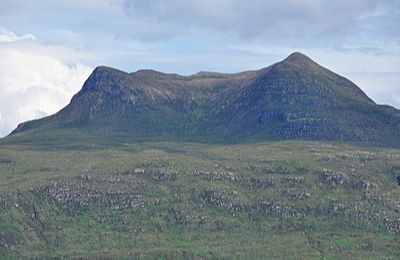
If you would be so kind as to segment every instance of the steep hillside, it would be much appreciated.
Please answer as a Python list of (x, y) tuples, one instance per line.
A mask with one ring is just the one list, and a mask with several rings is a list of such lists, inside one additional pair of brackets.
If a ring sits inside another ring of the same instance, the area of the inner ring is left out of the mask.
[(261, 70), (230, 74), (202, 72), (189, 76), (182, 76), (175, 74), (167, 74), (151, 70), (142, 70), (132, 73), (127, 73), (107, 67), (96, 68), (83, 87), (72, 99), (69, 105), (53, 116), (20, 124), (11, 134), (21, 134), (25, 132), (45, 132), (51, 129), (72, 128), (91, 130), (114, 135), (127, 135), (145, 139), (159, 138), (189, 140), (224, 140), (229, 141), (246, 140), (291, 139), (336, 140), (381, 145), (400, 145), (400, 112), (392, 107), (377, 105), (352, 82), (322, 67), (301, 53), (293, 53), (284, 60)]

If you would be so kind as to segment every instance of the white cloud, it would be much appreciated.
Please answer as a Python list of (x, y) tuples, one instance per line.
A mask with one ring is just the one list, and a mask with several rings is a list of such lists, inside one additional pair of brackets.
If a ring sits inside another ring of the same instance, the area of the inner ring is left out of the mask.
[(31, 49), (27, 48), (22, 49), (8, 44), (4, 46), (0, 45), (0, 136), (6, 135), (21, 122), (38, 118), (55, 113), (67, 104), (73, 95), (82, 87), (83, 83), (92, 71), (90, 67), (80, 64), (69, 65), (65, 63), (57, 57), (57, 53), (51, 55), (44, 46)]
[[(376, 1), (370, 0), (336, 1), (314, 0), (283, 0), (277, 1), (249, 0), (245, 3), (240, 0), (193, 0), (189, 1), (181, 0), (124, 0), (125, 11), (132, 16), (135, 21), (143, 17), (147, 22), (146, 29), (156, 28), (160, 25), (170, 30), (170, 34), (174, 35), (179, 31), (185, 34), (195, 28), (201, 28), (235, 33), (245, 39), (254, 38), (262, 38), (269, 41), (285, 42), (289, 39), (298, 43), (304, 41), (310, 43), (317, 39), (320, 44), (323, 37), (329, 43), (340, 38), (350, 37), (359, 31), (364, 24), (359, 18), (367, 19), (376, 17), (383, 13), (390, 8), (398, 8), (398, 1), (386, 0)], [(162, 37), (168, 32), (164, 32), (159, 36)], [(398, 36), (398, 31), (392, 33)], [(157, 29), (152, 33), (157, 34)]]
[(14, 42), (24, 40), (35, 40), (35, 39), (34, 35), (30, 34), (25, 34), (21, 36), (18, 36), (12, 32), (9, 31), (1, 27), (0, 28), (0, 43), (5, 42)]

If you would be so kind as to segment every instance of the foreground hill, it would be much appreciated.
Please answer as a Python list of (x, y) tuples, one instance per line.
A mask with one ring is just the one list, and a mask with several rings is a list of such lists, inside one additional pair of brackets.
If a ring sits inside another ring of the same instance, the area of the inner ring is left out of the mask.
[(45, 137), (39, 134), (16, 136), (0, 140), (0, 259), (27, 259), (73, 258), (84, 259), (104, 258), (135, 259), (139, 258), (154, 259), (204, 258), (279, 259), (400, 259), (400, 151), (387, 149), (329, 143), (292, 141), (230, 145), (166, 142), (137, 142), (125, 137), (107, 137), (79, 131), (49, 130)]
[(336, 140), (370, 144), (400, 146), (400, 112), (393, 108), (376, 104), (368, 97), (352, 82), (322, 67), (301, 53), (293, 53), (284, 60), (263, 69), (233, 74), (202, 72), (189, 76), (182, 76), (175, 74), (167, 74), (150, 70), (141, 70), (131, 74), (107, 67), (96, 68), (83, 87), (72, 99), (69, 105), (56, 114), (45, 118), (20, 124), (11, 134), (44, 133), (52, 129), (65, 129), (74, 128), (115, 135), (125, 135), (145, 139), (194, 140), (219, 141), (287, 139)]

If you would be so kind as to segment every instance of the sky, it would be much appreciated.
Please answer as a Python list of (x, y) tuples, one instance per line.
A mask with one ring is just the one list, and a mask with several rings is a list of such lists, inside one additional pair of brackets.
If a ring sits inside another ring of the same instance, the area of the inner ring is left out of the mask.
[(294, 51), (300, 51), (322, 65), (350, 79), (379, 104), (386, 104), (400, 108), (400, 0), (281, 0), (277, 1), (257, 0), (117, 0), (0, 0), (0, 136), (6, 135), (21, 122), (46, 116), (55, 113), (67, 104), (96, 66), (107, 65), (129, 72), (141, 69), (151, 69), (188, 75), (201, 71), (235, 72), (263, 68), (285, 58)]

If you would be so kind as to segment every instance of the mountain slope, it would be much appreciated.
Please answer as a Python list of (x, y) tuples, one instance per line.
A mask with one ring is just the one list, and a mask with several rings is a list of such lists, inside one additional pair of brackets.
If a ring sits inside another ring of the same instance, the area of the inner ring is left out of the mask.
[(142, 138), (205, 139), (234, 140), (241, 139), (303, 139), (352, 141), (362, 143), (400, 145), (400, 112), (390, 107), (377, 105), (352, 82), (322, 67), (301, 53), (293, 53), (284, 60), (261, 70), (230, 74), (202, 72), (189, 76), (182, 76), (175, 74), (167, 74), (151, 70), (140, 70), (131, 74), (107, 67), (96, 68), (83, 87), (72, 99), (69, 105), (53, 116), (20, 124), (12, 133), (35, 132), (61, 128), (74, 128), (87, 129), (114, 135), (128, 135)]

